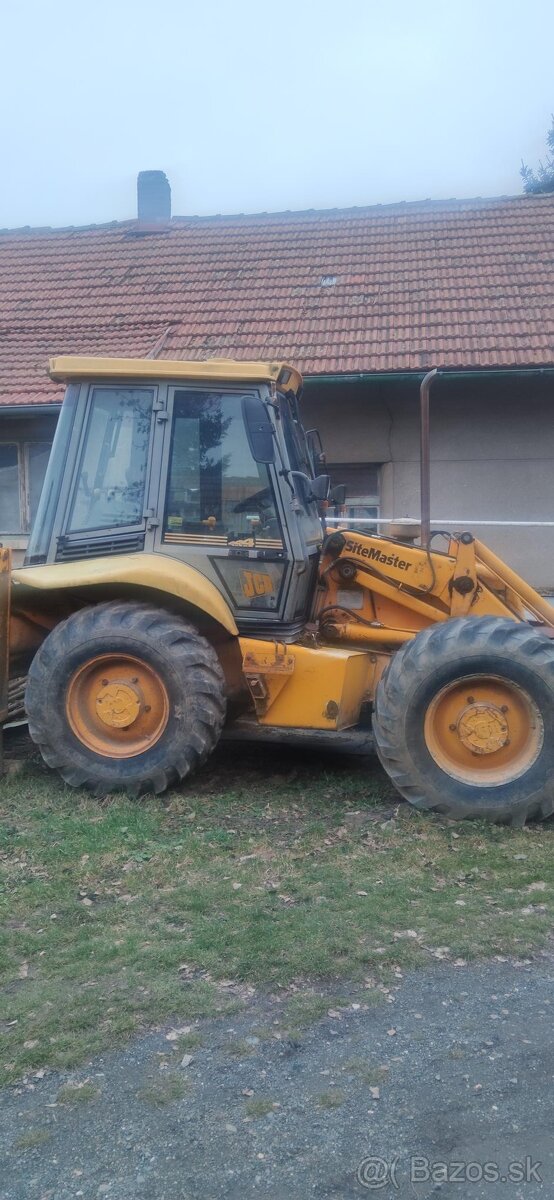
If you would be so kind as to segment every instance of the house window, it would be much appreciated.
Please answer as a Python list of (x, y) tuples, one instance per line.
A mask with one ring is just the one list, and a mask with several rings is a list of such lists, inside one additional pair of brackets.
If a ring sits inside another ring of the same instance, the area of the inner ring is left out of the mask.
[[(331, 479), (331, 487), (341, 484), (346, 485), (346, 502), (344, 508), (331, 509), (332, 515), (347, 517), (354, 525), (357, 519), (366, 520), (379, 517), (379, 478), (380, 464), (370, 463), (329, 463), (327, 469)], [(378, 526), (366, 525), (364, 522), (363, 529), (367, 532), (377, 532)]]
[(51, 442), (14, 442), (0, 442), (0, 534), (13, 535), (28, 533), (38, 505), (51, 446)]

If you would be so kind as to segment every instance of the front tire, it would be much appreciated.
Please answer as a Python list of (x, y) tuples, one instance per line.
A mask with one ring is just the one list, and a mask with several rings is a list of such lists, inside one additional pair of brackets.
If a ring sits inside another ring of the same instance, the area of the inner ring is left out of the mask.
[(44, 641), (31, 664), (25, 698), (30, 734), (48, 765), (56, 769), (67, 783), (97, 791), (125, 790), (137, 795), (150, 791), (160, 793), (181, 780), (202, 764), (217, 744), (225, 718), (224, 676), (214, 650), (191, 624), (163, 610), (138, 602), (109, 602), (79, 611), (57, 625)]
[(437, 811), (453, 819), (478, 818), (521, 826), (529, 818), (542, 819), (554, 812), (554, 643), (540, 631), (522, 623), (493, 617), (456, 619), (429, 627), (394, 654), (377, 690), (373, 728), (379, 759), (400, 793), (416, 808)]

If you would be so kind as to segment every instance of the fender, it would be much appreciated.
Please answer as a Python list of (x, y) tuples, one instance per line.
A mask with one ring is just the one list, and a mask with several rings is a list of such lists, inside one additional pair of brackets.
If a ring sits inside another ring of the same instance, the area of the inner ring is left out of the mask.
[(21, 601), (20, 589), (59, 592), (126, 584), (171, 595), (193, 606), (210, 617), (232, 635), (238, 635), (238, 630), (231, 610), (213, 583), (194, 567), (162, 554), (139, 553), (81, 560), (74, 562), (24, 567), (13, 570), (14, 600)]

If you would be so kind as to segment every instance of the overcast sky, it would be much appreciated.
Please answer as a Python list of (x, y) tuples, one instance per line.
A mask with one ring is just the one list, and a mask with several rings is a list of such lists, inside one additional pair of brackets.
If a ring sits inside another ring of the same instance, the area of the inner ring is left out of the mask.
[(535, 165), (543, 150), (554, 102), (554, 5), (551, 0), (327, 0), (105, 0), (28, 0), (3, 6), (0, 75), (1, 165), (0, 226), (81, 224), (135, 216), (137, 171), (161, 167), (171, 180), (174, 214), (226, 213), (358, 205), (416, 199), (520, 193), (520, 158)]

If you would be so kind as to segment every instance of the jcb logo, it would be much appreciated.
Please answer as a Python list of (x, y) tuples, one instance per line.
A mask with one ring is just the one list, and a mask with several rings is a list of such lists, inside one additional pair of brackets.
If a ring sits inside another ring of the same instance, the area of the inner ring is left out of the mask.
[(241, 572), (241, 583), (243, 594), (247, 599), (251, 599), (256, 596), (266, 595), (272, 593), (274, 589), (272, 577), (266, 573), (254, 572), (245, 570)]

